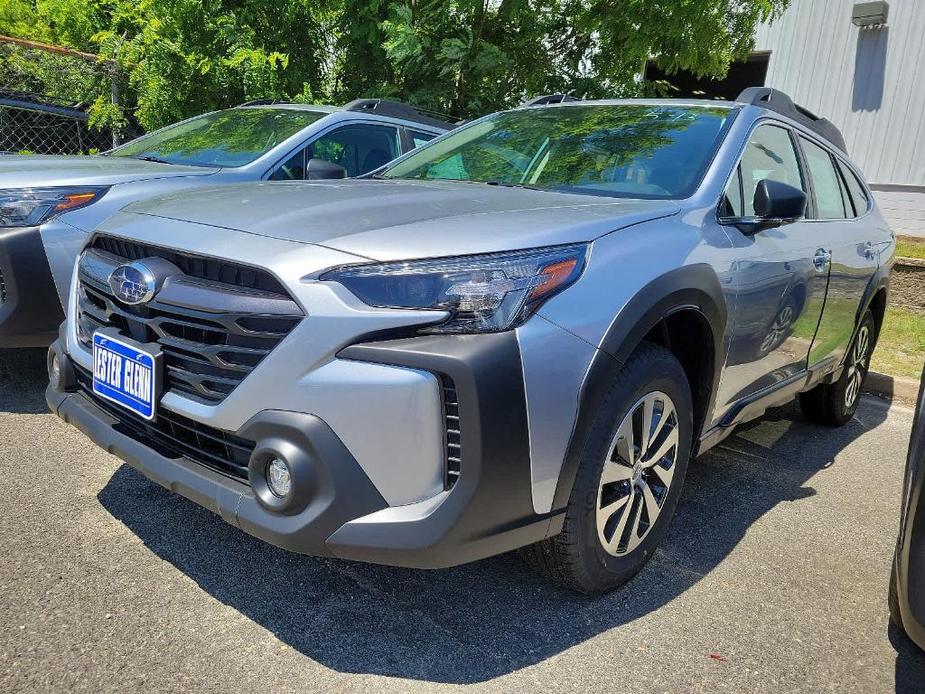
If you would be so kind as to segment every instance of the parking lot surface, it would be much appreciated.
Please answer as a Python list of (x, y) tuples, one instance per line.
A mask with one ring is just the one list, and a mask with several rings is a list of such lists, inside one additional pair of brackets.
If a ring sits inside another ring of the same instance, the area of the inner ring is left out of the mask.
[(450, 570), (429, 573), (291, 555), (252, 539), (206, 511), (146, 480), (45, 411), (43, 353), (0, 353), (0, 472), (6, 485), (0, 499), (0, 691), (305, 692), (442, 691), (461, 687), (508, 692), (925, 692), (925, 656), (888, 626), (885, 597), (912, 411), (867, 396), (853, 422), (838, 431), (810, 425), (794, 406), (773, 411), (691, 466), (683, 498), (666, 543), (640, 575), (619, 592), (592, 600), (555, 588), (509, 555)]

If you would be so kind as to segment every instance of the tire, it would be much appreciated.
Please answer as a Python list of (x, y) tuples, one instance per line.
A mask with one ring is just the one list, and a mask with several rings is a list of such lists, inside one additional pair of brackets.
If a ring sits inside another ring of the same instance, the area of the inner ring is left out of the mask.
[[(642, 343), (615, 376), (599, 407), (598, 413), (583, 449), (576, 478), (568, 503), (561, 534), (520, 550), (524, 561), (562, 586), (590, 595), (605, 593), (628, 582), (647, 562), (666, 533), (679, 498), (689, 460), (693, 426), (693, 411), (689, 384), (681, 364), (669, 351), (653, 344)], [(649, 418), (650, 445), (630, 454), (629, 438), (643, 444), (644, 430), (642, 420)], [(631, 457), (636, 461), (632, 467), (626, 459)], [(606, 468), (608, 480), (602, 480)]]
[(839, 380), (831, 384), (820, 384), (811, 390), (801, 394), (799, 399), (802, 412), (810, 420), (830, 426), (842, 426), (852, 419), (859, 405), (861, 393), (868, 372), (870, 360), (877, 333), (876, 324), (872, 314), (869, 310), (863, 315), (854, 339), (847, 352), (843, 371)]
[(888, 601), (889, 616), (891, 623), (904, 632), (904, 629), (899, 605), (896, 573), (895, 558), (892, 565), (888, 591)]

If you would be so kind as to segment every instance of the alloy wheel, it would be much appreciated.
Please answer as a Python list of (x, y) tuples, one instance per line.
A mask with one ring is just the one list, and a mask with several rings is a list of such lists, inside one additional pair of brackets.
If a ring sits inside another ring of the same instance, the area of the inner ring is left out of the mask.
[(674, 474), (678, 453), (679, 433), (676, 409), (671, 399), (664, 392), (656, 391), (645, 395), (634, 404), (621, 422), (609, 447), (602, 471), (597, 497), (596, 522), (599, 539), (606, 552), (614, 556), (623, 556), (633, 551), (653, 528), (667, 498)]
[(863, 325), (859, 330), (855, 344), (849, 358), (848, 371), (848, 378), (845, 393), (845, 405), (848, 410), (854, 405), (859, 395), (868, 366), (870, 339), (870, 331), (867, 325)]

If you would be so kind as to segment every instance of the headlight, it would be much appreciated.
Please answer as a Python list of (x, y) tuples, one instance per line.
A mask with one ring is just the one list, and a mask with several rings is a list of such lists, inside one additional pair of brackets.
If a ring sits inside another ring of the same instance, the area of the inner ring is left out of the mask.
[(436, 326), (425, 328), (421, 332), (442, 333), (469, 333), (502, 331), (517, 326), (544, 302), (577, 280), (584, 268), (588, 245), (583, 244), (508, 253), (405, 262), (350, 266), (325, 273), (319, 279), (339, 282), (366, 304), (379, 307), (441, 310), (451, 313), (448, 320)]
[(66, 187), (68, 188), (0, 189), (0, 227), (13, 227), (34, 226), (42, 223), (60, 213), (84, 207), (98, 200), (109, 189), (102, 187)]

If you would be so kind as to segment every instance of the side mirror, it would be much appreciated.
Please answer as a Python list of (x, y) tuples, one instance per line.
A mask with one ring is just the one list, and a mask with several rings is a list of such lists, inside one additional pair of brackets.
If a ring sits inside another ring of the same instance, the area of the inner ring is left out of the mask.
[(804, 216), (807, 202), (806, 193), (800, 189), (785, 183), (769, 179), (762, 179), (757, 185), (753, 199), (754, 217), (732, 217), (720, 219), (721, 223), (734, 225), (747, 235), (752, 235), (764, 229), (772, 228), (795, 222)]
[(337, 164), (318, 158), (312, 158), (308, 160), (306, 168), (306, 180), (324, 180), (343, 179), (347, 177), (347, 170), (343, 167)]

